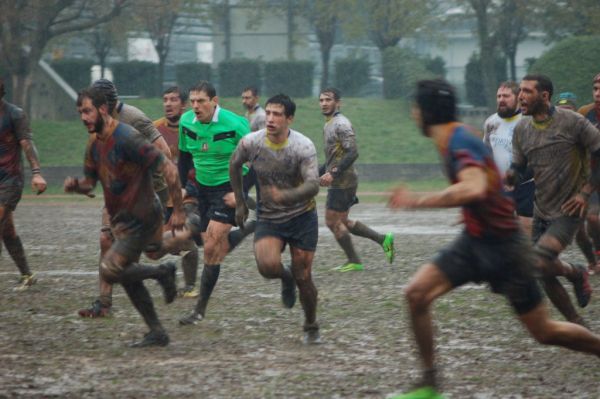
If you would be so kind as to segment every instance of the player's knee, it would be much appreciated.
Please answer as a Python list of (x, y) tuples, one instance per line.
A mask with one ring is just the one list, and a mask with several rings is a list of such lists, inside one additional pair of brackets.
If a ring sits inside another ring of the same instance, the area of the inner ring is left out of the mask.
[(553, 266), (558, 258), (559, 252), (550, 248), (536, 244), (534, 247), (534, 252), (538, 259), (539, 268), (543, 275), (554, 275)]
[(106, 252), (111, 246), (113, 242), (113, 237), (110, 231), (110, 229), (102, 229), (100, 233), (99, 242), (100, 240), (100, 247), (103, 252)]
[(2, 230), (2, 238), (5, 240), (14, 240), (18, 237), (13, 223), (6, 223)]
[(280, 277), (281, 273), (280, 274), (281, 263), (271, 260), (263, 260), (257, 261), (257, 265), (259, 273), (264, 277), (271, 279)]
[(404, 290), (405, 298), (412, 312), (418, 312), (427, 310), (430, 304), (425, 290), (424, 290), (416, 284), (409, 284)]
[(100, 276), (102, 280), (111, 284), (117, 283), (120, 280), (123, 268), (110, 259), (102, 258), (100, 266)]

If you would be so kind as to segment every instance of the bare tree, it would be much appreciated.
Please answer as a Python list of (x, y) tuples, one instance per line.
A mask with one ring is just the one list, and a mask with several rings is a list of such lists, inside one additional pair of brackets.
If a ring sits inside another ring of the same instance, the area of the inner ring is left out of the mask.
[(127, 30), (131, 27), (123, 22), (122, 17), (117, 17), (107, 22), (99, 25), (91, 29), (89, 33), (85, 36), (84, 40), (89, 43), (97, 58), (100, 68), (100, 76), (104, 77), (107, 64), (107, 59), (110, 53), (116, 50), (123, 50), (127, 45)]
[(52, 38), (72, 32), (86, 30), (111, 19), (121, 12), (127, 0), (114, 0), (104, 2), (100, 5), (91, 0), (0, 0), (0, 65), (11, 75), (13, 102), (29, 110), (29, 99), (30, 91), (33, 81), (32, 75), (48, 43)]
[(528, 37), (528, 28), (531, 24), (533, 10), (529, 8), (530, 2), (526, 0), (503, 0), (499, 8), (497, 28), (495, 34), (498, 45), (508, 60), (510, 74), (510, 78), (515, 81), (517, 80), (516, 71), (516, 54), (520, 43)]

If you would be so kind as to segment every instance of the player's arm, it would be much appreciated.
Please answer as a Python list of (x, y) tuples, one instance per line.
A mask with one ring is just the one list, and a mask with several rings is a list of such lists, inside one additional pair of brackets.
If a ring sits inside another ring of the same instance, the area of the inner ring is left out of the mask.
[(393, 191), (388, 203), (389, 207), (394, 209), (405, 208), (435, 208), (456, 207), (482, 200), (486, 197), (488, 186), (487, 176), (483, 168), (476, 166), (471, 166), (463, 169), (457, 174), (458, 182), (439, 192), (421, 195), (410, 192), (404, 188), (398, 188)]
[(238, 144), (230, 159), (229, 172), (231, 185), (234, 193), (236, 204), (236, 223), (239, 227), (243, 227), (244, 223), (248, 216), (248, 207), (245, 200), (243, 190), (243, 170), (242, 168), (245, 162), (249, 160), (247, 153), (245, 150), (246, 142), (242, 139)]
[(33, 190), (40, 194), (44, 192), (47, 188), (47, 184), (41, 173), (40, 164), (36, 147), (31, 139), (21, 139), (19, 142), (25, 156), (29, 163), (31, 168), (32, 178), (31, 184)]
[(285, 189), (278, 189), (274, 187), (271, 188), (271, 196), (276, 202), (287, 205), (308, 200), (316, 196), (319, 190), (318, 164), (317, 160), (316, 151), (313, 146), (313, 150), (309, 155), (304, 158), (300, 164), (300, 172), (304, 182), (297, 187)]
[(340, 176), (355, 162), (358, 157), (358, 153), (355, 135), (354, 132), (350, 126), (341, 126), (337, 132), (343, 152), (343, 156), (338, 162), (334, 164), (322, 174), (320, 174), (320, 186), (330, 186), (334, 179)]
[(527, 179), (525, 178), (531, 175), (531, 171), (528, 170), (527, 159), (521, 148), (519, 137), (517, 133), (517, 128), (515, 128), (512, 144), (513, 153), (512, 162), (504, 177), (505, 183), (509, 186), (515, 187)]
[(150, 119), (142, 112), (140, 117), (135, 120), (133, 127), (151, 142), (153, 146), (169, 159), (172, 159), (172, 155), (169, 146), (164, 138)]
[(169, 194), (173, 204), (173, 212), (169, 222), (173, 229), (173, 230), (181, 228), (185, 222), (185, 215), (182, 204), (182, 193), (180, 181), (177, 168), (170, 159), (163, 157), (162, 161), (159, 166), (159, 169), (162, 173), (168, 186)]

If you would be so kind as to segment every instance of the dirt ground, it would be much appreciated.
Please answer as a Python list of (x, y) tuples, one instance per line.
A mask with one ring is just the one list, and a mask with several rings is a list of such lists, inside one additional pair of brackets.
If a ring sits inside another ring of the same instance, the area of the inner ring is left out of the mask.
[[(16, 212), (16, 223), (33, 269), (38, 273), (39, 283), (24, 293), (13, 292), (17, 271), (4, 249), (0, 263), (0, 397), (121, 398), (379, 398), (408, 389), (420, 370), (401, 290), (415, 270), (458, 232), (456, 211), (391, 212), (378, 203), (357, 205), (351, 215), (381, 231), (395, 231), (398, 254), (393, 266), (388, 265), (379, 246), (362, 238), (353, 240), (368, 270), (347, 275), (329, 270), (343, 262), (343, 254), (322, 222), (313, 273), (319, 293), (318, 315), (324, 344), (307, 348), (302, 343), (302, 311), (298, 303), (291, 311), (281, 306), (279, 282), (265, 280), (257, 273), (249, 239), (226, 259), (205, 320), (197, 326), (179, 327), (177, 319), (191, 310), (195, 300), (180, 299), (166, 306), (156, 282), (148, 282), (160, 316), (172, 339), (168, 348), (132, 349), (126, 345), (142, 336), (147, 329), (119, 286), (115, 290), (113, 318), (96, 320), (79, 318), (76, 310), (91, 303), (97, 293), (97, 267), (100, 208), (99, 201), (44, 201), (24, 199)], [(600, 398), (600, 359), (535, 343), (518, 323), (503, 298), (490, 293), (485, 286), (468, 285), (439, 300), (434, 308), (440, 369), (444, 377), (444, 391), (447, 398)], [(582, 313), (593, 331), (600, 332), (600, 276), (591, 277), (597, 296)], [(568, 250), (565, 257), (582, 261), (579, 251)]]

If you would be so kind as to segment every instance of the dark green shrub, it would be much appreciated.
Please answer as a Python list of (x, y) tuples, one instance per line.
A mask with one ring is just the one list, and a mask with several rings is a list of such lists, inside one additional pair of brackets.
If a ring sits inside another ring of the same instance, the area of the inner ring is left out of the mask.
[(592, 101), (592, 79), (600, 70), (600, 36), (581, 36), (579, 37), (572, 37), (561, 41), (540, 56), (530, 69), (530, 73), (541, 73), (550, 77), (554, 86), (554, 95), (556, 99), (559, 93), (569, 91), (575, 93), (578, 99), (578, 105), (583, 105)]
[(191, 62), (187, 63), (178, 64), (175, 66), (176, 72), (176, 80), (177, 84), (181, 89), (186, 91), (201, 80), (211, 81), (212, 70), (211, 69), (211, 65), (207, 63), (199, 63)]
[(283, 93), (296, 98), (308, 97), (312, 95), (314, 72), (314, 64), (309, 61), (276, 61), (266, 63), (264, 75), (265, 77), (265, 90), (268, 95)]
[(91, 85), (91, 68), (94, 64), (94, 61), (82, 59), (63, 59), (50, 62), (51, 67), (76, 91)]
[(219, 84), (218, 95), (227, 97), (234, 96), (239, 96), (244, 88), (248, 86), (254, 86), (261, 89), (260, 61), (247, 59), (231, 59), (220, 62), (218, 66), (219, 80)]
[(144, 97), (155, 97), (161, 95), (158, 88), (159, 75), (158, 68), (158, 64), (144, 61), (130, 61), (128, 62), (113, 63), (111, 67), (113, 72), (114, 82), (120, 95), (138, 95)]
[(358, 96), (362, 88), (368, 83), (369, 79), (370, 64), (368, 60), (364, 58), (350, 58), (336, 59), (335, 64), (335, 86), (341, 91), (343, 96)]
[(417, 81), (424, 79), (429, 79), (435, 77), (433, 73), (427, 70), (425, 60), (420, 57), (411, 50), (405, 48), (393, 47), (385, 50), (382, 57), (383, 87), (383, 96), (388, 99), (395, 98), (408, 98), (413, 92)]
[(425, 59), (425, 65), (426, 69), (432, 73), (435, 77), (442, 78), (446, 77), (446, 69), (445, 62), (443, 58), (439, 56), (432, 58), (429, 57)]
[[(474, 106), (486, 106), (486, 100), (483, 77), (480, 59), (478, 54), (473, 53), (470, 58), (465, 68), (465, 84), (467, 101)], [(507, 80), (506, 60), (503, 58), (497, 58), (495, 62), (496, 78), (496, 83), (498, 84)]]

